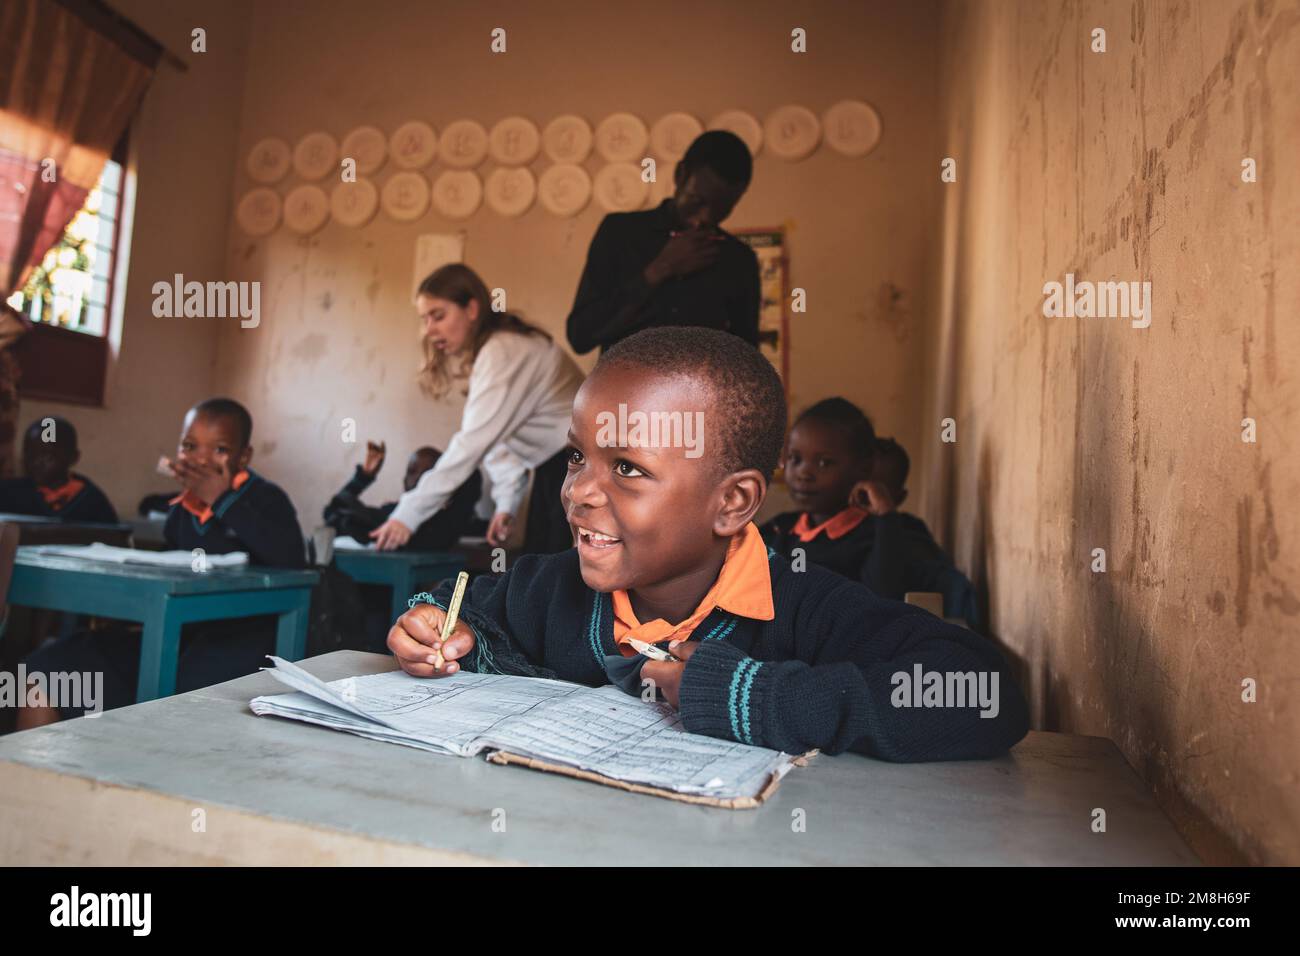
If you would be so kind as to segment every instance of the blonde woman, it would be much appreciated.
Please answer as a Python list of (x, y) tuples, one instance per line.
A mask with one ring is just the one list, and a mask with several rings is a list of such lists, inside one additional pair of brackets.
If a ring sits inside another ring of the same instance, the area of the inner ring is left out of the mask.
[(463, 264), (448, 264), (422, 281), (415, 300), (424, 328), (425, 363), (420, 384), (433, 398), (445, 394), (452, 384), (451, 360), (469, 365), (468, 393), (460, 427), (435, 465), (399, 499), (389, 519), (370, 535), (381, 551), (402, 547), (417, 527), (446, 505), (457, 488), (482, 464), (492, 480), (494, 514), (486, 535), (493, 546), (503, 545), (510, 534), (527, 485), (528, 468), (534, 473), (523, 551), (546, 554), (572, 547), (572, 536), (559, 495), (567, 470), (565, 451), (573, 399), (584, 377), (572, 359), (542, 331), (511, 314), (492, 311), (485, 282), (472, 270)]

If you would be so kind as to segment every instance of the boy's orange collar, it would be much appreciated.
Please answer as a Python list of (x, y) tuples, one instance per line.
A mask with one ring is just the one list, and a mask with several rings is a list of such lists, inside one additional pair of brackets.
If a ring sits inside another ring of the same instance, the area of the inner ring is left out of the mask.
[[(204, 502), (187, 490), (169, 500), (169, 504), (179, 504), (196, 518), (200, 525), (204, 524), (214, 516), (210, 503)], [(232, 478), (231, 490), (237, 490), (249, 479), (249, 472), (246, 468)]]
[(59, 511), (64, 507), (84, 489), (85, 481), (70, 475), (68, 481), (57, 487), (37, 486), (38, 490), (48, 507), (55, 511)]
[(715, 607), (743, 617), (766, 621), (774, 619), (774, 611), (767, 548), (757, 527), (751, 521), (730, 543), (717, 579), (695, 610), (687, 619), (675, 625), (659, 618), (643, 624), (636, 619), (626, 590), (615, 590), (612, 595), (614, 618), (614, 638), (624, 656), (631, 656), (636, 653), (627, 642), (631, 637), (652, 644), (671, 638), (686, 640), (698, 625)]
[(808, 512), (802, 513), (791, 531), (801, 542), (809, 542), (823, 532), (832, 540), (842, 537), (850, 532), (868, 517), (868, 512), (850, 506), (816, 527), (811, 526), (810, 516)]

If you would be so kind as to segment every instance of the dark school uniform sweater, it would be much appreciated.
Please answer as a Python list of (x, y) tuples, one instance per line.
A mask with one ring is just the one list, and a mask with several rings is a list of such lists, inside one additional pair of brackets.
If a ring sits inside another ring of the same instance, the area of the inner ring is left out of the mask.
[[(861, 585), (813, 565), (801, 573), (768, 549), (775, 617), (766, 623), (714, 609), (692, 634), (702, 642), (686, 665), (680, 686), (679, 709), (685, 730), (797, 754), (816, 748), (832, 754), (848, 750), (896, 762), (994, 757), (1006, 751), (1028, 732), (1027, 705), (997, 649), (976, 633), (945, 623), (924, 610), (878, 597)], [(459, 663), (468, 671), (557, 678), (591, 686), (608, 684), (605, 656), (616, 655), (611, 595), (590, 590), (582, 580), (576, 550), (558, 554), (521, 556), (506, 575), (477, 577), (467, 593), (460, 615), (476, 634), (476, 647)], [(896, 674), (914, 675), (916, 665), (924, 672), (984, 672), (989, 688), (997, 674), (996, 716), (981, 717), (979, 707), (895, 707)], [(449, 581), (432, 594), (414, 597), (446, 608), (452, 589)]]
[[(409, 542), (400, 551), (442, 551), (454, 546), (469, 525), (482, 490), (482, 478), (476, 470), (454, 493), (448, 504), (415, 529)], [(357, 465), (353, 476), (341, 490), (330, 499), (323, 512), (324, 521), (338, 532), (365, 543), (369, 534), (389, 518), (397, 503), (390, 502), (377, 507), (365, 506), (359, 496), (373, 483), (374, 478)]]
[(924, 521), (912, 515), (896, 511), (882, 516), (869, 515), (855, 527), (840, 537), (832, 539), (824, 531), (809, 541), (802, 541), (792, 530), (804, 512), (780, 513), (761, 527), (765, 543), (779, 554), (790, 559), (795, 548), (802, 548), (807, 561), (864, 584), (881, 597), (902, 600), (907, 591), (931, 590), (934, 566), (950, 567), (952, 562), (934, 539)]
[[(203, 523), (180, 502), (173, 504), (163, 529), (167, 549), (202, 549), (210, 555), (246, 551), (252, 565), (299, 569), (305, 567), (304, 542), (292, 504), (283, 490), (249, 470), (247, 480), (226, 492), (211, 505), (213, 516)], [(183, 625), (175, 691), (181, 693), (255, 673), (275, 647), (276, 615), (261, 615)], [(128, 705), (135, 699), (141, 640), (138, 629), (119, 624), (96, 631), (73, 632), (39, 648), (26, 659), (29, 673), (96, 672), (103, 674), (103, 707), (107, 709)], [(63, 718), (80, 716), (80, 709), (60, 708)]]
[(118, 520), (115, 510), (102, 490), (85, 476), (74, 472), (70, 477), (83, 482), (84, 487), (59, 510), (51, 508), (32, 479), (25, 477), (0, 480), (0, 512), (53, 518), (66, 522), (116, 524)]
[(306, 567), (304, 539), (292, 504), (285, 491), (248, 468), (248, 479), (237, 488), (228, 489), (211, 505), (212, 517), (204, 523), (179, 502), (172, 505), (165, 523), (163, 533), (167, 549), (191, 550), (201, 548), (212, 555), (243, 551), (249, 553), (249, 564), (294, 569)]

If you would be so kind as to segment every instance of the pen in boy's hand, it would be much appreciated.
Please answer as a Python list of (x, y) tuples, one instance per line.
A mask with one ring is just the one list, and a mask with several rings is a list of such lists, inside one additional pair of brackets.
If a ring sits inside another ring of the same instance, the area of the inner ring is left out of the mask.
[(653, 660), (665, 662), (680, 662), (681, 659), (654, 645), (639, 640), (634, 638), (629, 638), (629, 644), (637, 651), (641, 654)]
[(451, 637), (457, 622), (468, 580), (468, 572), (462, 571), (458, 575), (452, 598), (448, 607), (441, 634), (438, 651), (436, 653), (435, 670), (441, 671), (444, 663), (440, 647)]

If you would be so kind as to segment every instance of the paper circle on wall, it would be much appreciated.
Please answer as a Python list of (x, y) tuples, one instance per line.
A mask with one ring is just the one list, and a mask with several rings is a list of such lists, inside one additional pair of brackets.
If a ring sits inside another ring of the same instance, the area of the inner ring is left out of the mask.
[(353, 130), (345, 136), (340, 147), (341, 157), (354, 159), (356, 163), (356, 172), (360, 175), (370, 175), (381, 168), (387, 157), (388, 139), (381, 130), (373, 126), (362, 126)]
[(728, 110), (715, 116), (710, 122), (708, 128), (712, 130), (726, 130), (732, 132), (745, 142), (752, 156), (757, 156), (762, 149), (763, 141), (763, 130), (761, 125), (753, 115), (741, 110)]
[(629, 113), (615, 113), (602, 120), (595, 130), (595, 147), (599, 154), (609, 163), (630, 162), (644, 157), (648, 141), (648, 133), (644, 123), (637, 117)]
[(591, 194), (591, 179), (584, 168), (572, 164), (558, 164), (550, 167), (541, 175), (538, 185), (538, 197), (543, 207), (555, 216), (566, 217), (574, 215), (586, 206)]
[(673, 112), (665, 115), (655, 122), (650, 134), (653, 150), (658, 156), (674, 161), (680, 160), (695, 138), (701, 134), (703, 127), (695, 117), (683, 112)]
[(309, 180), (319, 180), (334, 170), (338, 155), (338, 147), (336, 141), (330, 134), (323, 132), (315, 132), (309, 134), (299, 141), (293, 152), (293, 165), (296, 172), (303, 178)]
[(432, 197), (434, 207), (444, 217), (452, 219), (466, 219), (477, 210), (483, 198), (483, 185), (477, 174), (467, 170), (444, 171), (434, 182)]
[(485, 197), (489, 208), (500, 215), (513, 218), (523, 214), (533, 203), (537, 190), (536, 180), (529, 169), (522, 167), (514, 168), (498, 168), (488, 176), (485, 186)]
[(359, 177), (355, 182), (342, 182), (334, 186), (330, 196), (330, 206), (332, 217), (343, 225), (354, 228), (365, 225), (374, 215), (378, 206), (378, 191), (371, 180)]
[(488, 136), (482, 125), (472, 120), (457, 120), (444, 129), (440, 139), (439, 148), (441, 159), (446, 165), (460, 169), (467, 169), (477, 166), (485, 158), (488, 147)]
[(778, 108), (768, 115), (764, 127), (764, 138), (769, 150), (781, 160), (798, 161), (810, 155), (816, 148), (820, 140), (821, 130), (820, 123), (816, 115), (806, 108), (798, 105), (789, 105)]
[(880, 117), (868, 103), (856, 100), (844, 100), (830, 107), (825, 113), (822, 121), (825, 140), (829, 146), (844, 155), (851, 157), (866, 156), (879, 143), (882, 127)]
[(249, 175), (256, 183), (270, 184), (278, 182), (288, 173), (292, 162), (292, 155), (289, 145), (282, 139), (271, 137), (262, 140), (254, 146), (247, 157), (246, 168)]
[(517, 166), (531, 163), (540, 152), (540, 134), (535, 124), (525, 117), (513, 116), (502, 119), (494, 125), (489, 137), (489, 151), (495, 161), (506, 166)]
[(414, 120), (401, 125), (390, 137), (389, 150), (395, 165), (403, 169), (419, 169), (428, 165), (436, 156), (438, 144), (437, 134), (432, 127), (422, 121)]
[(631, 163), (620, 163), (603, 166), (596, 174), (593, 188), (597, 201), (606, 211), (613, 212), (630, 211), (640, 208), (644, 202), (649, 190), (649, 184), (642, 179), (640, 165)]
[(584, 118), (567, 113), (552, 119), (547, 125), (542, 135), (543, 148), (548, 158), (557, 164), (577, 164), (583, 162), (590, 153), (593, 145), (593, 134), (590, 126)]
[(252, 190), (245, 194), (237, 205), (236, 216), (239, 226), (246, 234), (256, 237), (264, 236), (272, 232), (279, 224), (282, 206), (280, 198), (276, 192), (268, 188), (263, 187)]
[(411, 171), (404, 171), (392, 175), (384, 185), (381, 192), (381, 205), (386, 214), (397, 221), (408, 222), (419, 218), (427, 211), (429, 203), (429, 186), (427, 181), (421, 174)]
[(290, 192), (284, 202), (284, 218), (286, 226), (292, 231), (300, 235), (308, 235), (317, 231), (327, 222), (330, 214), (330, 201), (322, 189), (314, 185), (301, 185)]

